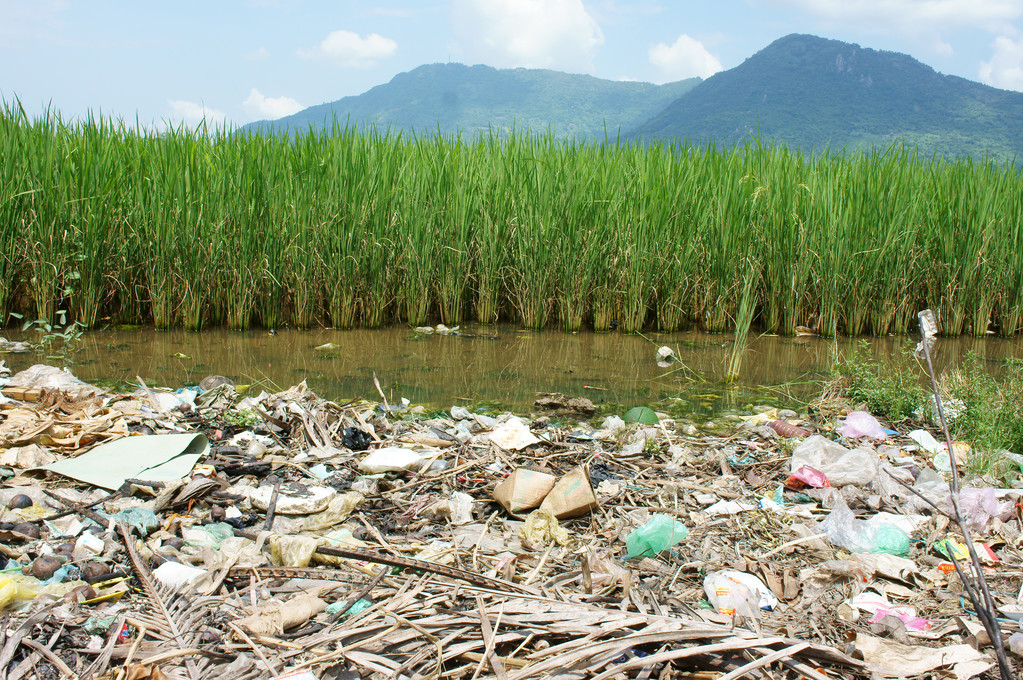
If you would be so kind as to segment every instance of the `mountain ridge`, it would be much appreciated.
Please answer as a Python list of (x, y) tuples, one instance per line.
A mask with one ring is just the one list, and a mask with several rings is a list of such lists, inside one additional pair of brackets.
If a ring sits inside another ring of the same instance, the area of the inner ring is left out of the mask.
[(790, 34), (771, 43), (738, 66), (709, 77), (628, 135), (633, 139), (684, 139), (696, 144), (714, 143), (728, 146), (751, 134), (801, 149), (836, 149), (857, 150), (903, 140), (928, 154), (952, 155), (993, 153), (999, 156), (1023, 158), (1023, 93), (1000, 90), (956, 76), (944, 75), (910, 56), (802, 34)]
[(293, 115), (272, 121), (259, 121), (243, 126), (242, 130), (304, 130), (311, 126), (316, 130), (331, 123), (335, 116), (340, 121), (415, 132), (473, 133), (494, 130), (528, 129), (538, 131), (553, 128), (556, 135), (587, 139), (602, 138), (606, 131), (612, 137), (636, 127), (700, 81), (695, 78), (662, 85), (625, 81), (612, 81), (581, 74), (571, 74), (543, 69), (497, 69), (487, 65), (426, 64), (395, 76), (387, 83), (374, 87), (362, 94), (310, 107)]
[(471, 135), (516, 129), (590, 141), (620, 138), (637, 142), (662, 141), (729, 146), (754, 137), (801, 150), (859, 151), (901, 142), (917, 148), (924, 155), (988, 157), (1001, 160), (1023, 160), (1023, 93), (998, 89), (956, 76), (942, 74), (911, 56), (803, 34), (789, 34), (758, 51), (736, 66), (703, 80), (696, 78), (659, 85), (538, 69), (498, 69), (484, 65), (430, 64), (405, 72), (361, 94), (314, 106), (282, 119), (251, 123), (240, 130), (302, 131), (332, 125), (334, 120), (393, 131)]

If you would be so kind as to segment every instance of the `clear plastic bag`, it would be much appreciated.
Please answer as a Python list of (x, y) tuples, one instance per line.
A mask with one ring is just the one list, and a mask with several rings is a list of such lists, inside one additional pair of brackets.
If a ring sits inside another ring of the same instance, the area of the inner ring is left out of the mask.
[(801, 442), (794, 450), (790, 463), (790, 471), (795, 472), (805, 466), (824, 473), (832, 486), (841, 486), (851, 484), (866, 486), (872, 483), (878, 474), (879, 462), (875, 453), (862, 449), (849, 449), (820, 435), (812, 435)]
[(887, 522), (870, 520), (857, 520), (843, 499), (838, 496), (830, 515), (819, 525), (828, 541), (853, 552), (872, 553), (883, 553), (901, 556), (909, 555), (909, 536), (902, 529)]

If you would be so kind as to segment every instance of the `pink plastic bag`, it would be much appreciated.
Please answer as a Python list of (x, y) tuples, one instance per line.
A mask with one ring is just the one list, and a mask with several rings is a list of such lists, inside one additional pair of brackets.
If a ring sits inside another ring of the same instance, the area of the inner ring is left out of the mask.
[(878, 421), (870, 414), (864, 411), (853, 411), (847, 415), (844, 421), (840, 422), (838, 429), (839, 433), (848, 438), (853, 438), (868, 437), (873, 439), (886, 440), (886, 434)]
[(818, 488), (828, 487), (831, 486), (827, 476), (822, 472), (808, 466), (802, 466), (790, 475), (785, 484), (790, 488), (797, 489), (807, 486)]

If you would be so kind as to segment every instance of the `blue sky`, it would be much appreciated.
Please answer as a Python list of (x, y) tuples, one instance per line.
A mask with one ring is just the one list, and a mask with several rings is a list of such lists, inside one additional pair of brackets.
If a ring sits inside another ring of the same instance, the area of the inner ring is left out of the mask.
[(1023, 91), (1023, 0), (483, 0), (411, 1), (220, 0), (161, 2), (146, 0), (0, 0), (0, 96), (9, 102), (16, 96), (33, 115), (51, 105), (67, 119), (93, 112), (159, 126), (168, 122), (194, 125), (202, 119), (238, 124), (286, 115), (306, 107), (360, 93), (418, 65), (441, 62), (549, 68), (605, 78), (665, 82), (731, 68), (780, 37), (792, 33), (809, 33), (873, 48), (907, 53), (940, 71), (1006, 89)]

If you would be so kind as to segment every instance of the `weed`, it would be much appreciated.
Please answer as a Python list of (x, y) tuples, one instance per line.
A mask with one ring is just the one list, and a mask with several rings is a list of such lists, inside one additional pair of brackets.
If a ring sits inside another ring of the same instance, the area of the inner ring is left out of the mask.
[(859, 343), (856, 349), (835, 367), (842, 391), (851, 401), (864, 404), (870, 412), (894, 422), (912, 417), (919, 407), (927, 402), (926, 392), (920, 383), (920, 371), (908, 354), (889, 362), (882, 362), (870, 356), (866, 341)]
[(944, 392), (943, 399), (958, 400), (963, 404), (962, 412), (951, 424), (953, 437), (968, 441), (973, 449), (979, 451), (996, 451), (1002, 449), (1013, 451), (1023, 451), (1023, 364), (1018, 360), (1007, 360), (1003, 376), (997, 379), (985, 370), (979, 358), (971, 353), (962, 366), (945, 373), (942, 377), (939, 388)]
[[(990, 482), (1010, 485), (1020, 477), (1020, 458), (1011, 453), (1023, 451), (1023, 361), (1010, 359), (993, 372), (971, 353), (963, 363), (944, 372), (939, 381), (939, 390), (952, 438), (968, 443), (972, 449), (964, 468), (967, 473), (987, 478)], [(920, 382), (920, 372), (910, 355), (886, 362), (870, 357), (865, 342), (836, 366), (836, 379), (827, 390), (838, 390), (845, 399), (864, 405), (872, 414), (894, 421), (923, 418), (929, 412), (932, 401)]]

